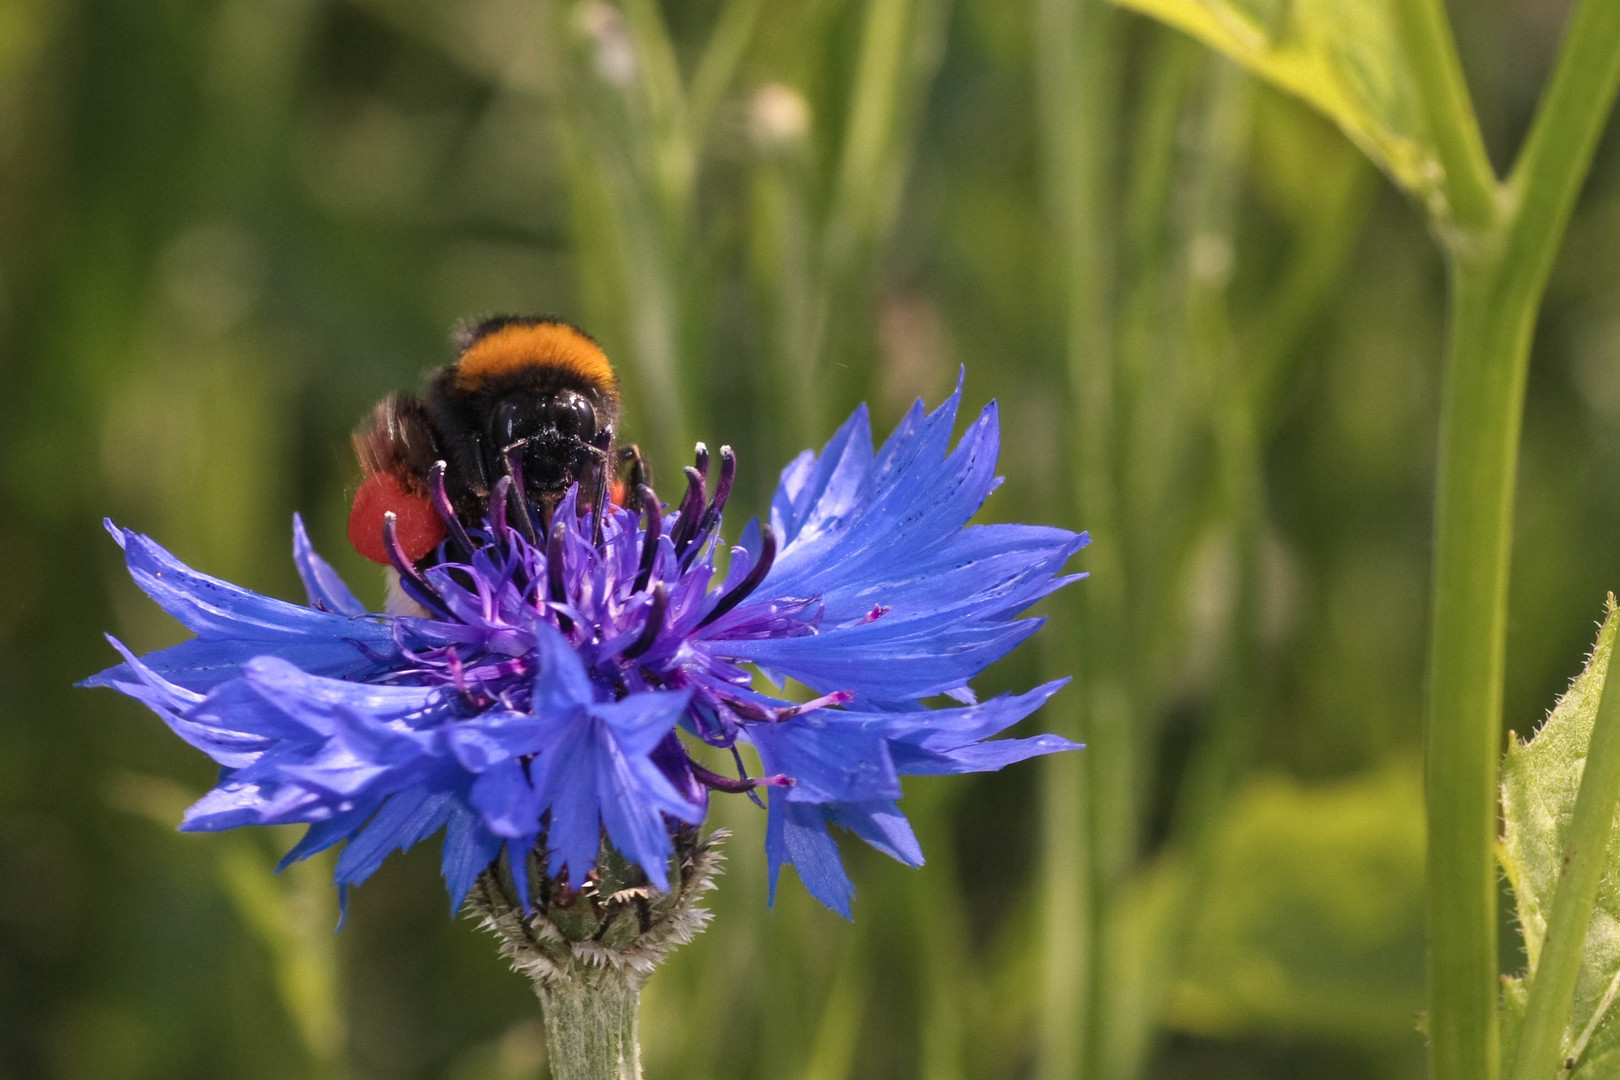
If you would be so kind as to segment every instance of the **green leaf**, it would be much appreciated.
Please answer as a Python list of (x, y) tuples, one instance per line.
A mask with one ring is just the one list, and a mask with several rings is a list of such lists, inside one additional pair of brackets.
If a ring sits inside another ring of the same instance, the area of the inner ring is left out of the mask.
[[(1534, 737), (1527, 742), (1511, 736), (1502, 771), (1503, 832), (1498, 853), (1514, 895), (1528, 963), (1526, 979), (1509, 980), (1504, 1000), (1509, 1040), (1523, 1016), (1526, 997), (1522, 986), (1535, 974), (1541, 957), (1549, 911), (1559, 881), (1569, 840), (1569, 831), (1620, 616), (1612, 593), (1608, 598), (1605, 618), (1584, 670), (1575, 678)], [(1610, 1073), (1620, 1058), (1620, 1026), (1612, 1006), (1613, 990), (1620, 977), (1620, 833), (1611, 836), (1593, 918), (1585, 942), (1566, 1046), (1576, 1042), (1596, 1017), (1596, 1024), (1572, 1075), (1589, 1080)]]
[(1445, 202), (1441, 187), (1444, 174), (1407, 56), (1401, 47), (1393, 0), (1113, 0), (1120, 4), (1185, 32), (1226, 55), (1275, 86), (1298, 97), (1331, 118), (1394, 181), (1433, 208)]

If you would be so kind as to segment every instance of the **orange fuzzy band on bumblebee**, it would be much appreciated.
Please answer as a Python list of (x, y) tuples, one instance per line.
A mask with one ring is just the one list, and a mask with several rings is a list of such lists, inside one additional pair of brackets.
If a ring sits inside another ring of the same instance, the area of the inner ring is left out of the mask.
[(483, 380), (531, 366), (548, 367), (575, 375), (585, 384), (615, 400), (618, 394), (616, 380), (608, 359), (599, 346), (578, 330), (563, 323), (510, 324), (481, 337), (463, 353), (457, 364), (457, 383), (463, 387), (472, 387)]

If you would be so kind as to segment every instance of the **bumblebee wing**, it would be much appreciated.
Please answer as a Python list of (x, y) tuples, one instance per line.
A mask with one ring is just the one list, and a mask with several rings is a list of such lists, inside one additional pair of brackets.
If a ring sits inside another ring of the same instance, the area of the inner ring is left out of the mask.
[(436, 455), (428, 414), (423, 402), (413, 395), (393, 394), (381, 401), (353, 434), (353, 446), (362, 469), (367, 477), (377, 473), (387, 473), (394, 476), (406, 490), (425, 495), (427, 491), (427, 478)]

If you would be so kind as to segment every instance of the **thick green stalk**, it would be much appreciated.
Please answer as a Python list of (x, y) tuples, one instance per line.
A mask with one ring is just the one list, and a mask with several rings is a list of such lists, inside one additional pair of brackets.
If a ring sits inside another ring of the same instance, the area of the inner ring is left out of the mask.
[(1523, 398), (1531, 337), (1548, 273), (1620, 79), (1620, 6), (1609, 0), (1585, 0), (1572, 22), (1557, 68), (1513, 177), (1506, 218), (1480, 236), (1452, 238), (1450, 331), (1443, 380), (1426, 742), (1430, 961), (1431, 1076), (1436, 1080), (1493, 1080), (1498, 1074), (1496, 872), (1493, 857), (1512, 507)]
[(1565, 1034), (1570, 1022), (1573, 997), (1599, 887), (1605, 871), (1616, 806), (1620, 798), (1620, 687), (1606, 677), (1602, 699), (1595, 720), (1564, 856), (1563, 870), (1553, 898), (1544, 936), (1542, 957), (1531, 982), (1526, 1014), (1514, 1055), (1513, 1080), (1544, 1080), (1559, 1073), (1565, 1051)]
[(548, 1059), (553, 1080), (641, 1080), (638, 1035), (638, 1014), (641, 978), (628, 970), (581, 967), (572, 977), (538, 980), (535, 985), (544, 1016)]
[(1437, 1080), (1492, 1080), (1498, 1073), (1496, 983), (1498, 976), (1494, 843), (1511, 515), (1526, 366), (1528, 337), (1513, 325), (1528, 326), (1534, 310), (1506, 311), (1498, 294), (1496, 267), (1453, 260), (1451, 321), (1443, 383), (1426, 739), (1431, 1025), (1431, 1075)]
[(1571, 19), (1561, 53), (1507, 188), (1516, 215), (1503, 254), (1503, 266), (1516, 290), (1540, 296), (1598, 141), (1611, 111), (1620, 82), (1620, 5), (1608, 0), (1584, 0)]
[(1470, 231), (1489, 228), (1498, 216), (1496, 177), (1488, 160), (1442, 0), (1400, 0), (1397, 6), (1403, 48), (1429, 120), (1431, 132), (1444, 174), (1439, 185), (1444, 204), (1429, 207), (1442, 227), (1454, 224)]

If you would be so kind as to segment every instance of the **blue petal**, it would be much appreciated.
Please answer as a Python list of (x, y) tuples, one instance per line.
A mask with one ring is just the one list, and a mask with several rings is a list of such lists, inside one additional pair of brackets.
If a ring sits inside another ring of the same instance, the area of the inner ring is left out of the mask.
[(150, 707), (183, 740), (206, 753), (218, 763), (230, 768), (238, 768), (252, 763), (272, 744), (265, 732), (239, 729), (211, 722), (207, 715), (198, 715), (204, 704), (203, 696), (164, 680), (138, 659), (118, 641), (109, 637), (115, 648), (127, 658), (123, 669), (133, 675), (136, 681), (113, 680), (109, 685)]
[[(256, 655), (281, 657), (312, 673), (352, 678), (378, 669), (377, 658), (398, 656), (390, 627), (377, 619), (350, 616), (275, 600), (192, 570), (149, 538), (108, 525), (124, 548), (127, 566), (136, 583), (166, 611), (198, 635), (196, 639), (146, 656), (143, 661), (155, 672), (190, 690), (204, 691), (236, 675), (241, 665)], [(83, 685), (104, 686), (129, 677), (128, 667), (121, 665), (86, 680)]]
[[(468, 893), (480, 874), (499, 855), (501, 840), (483, 828), (477, 816), (458, 803), (452, 803), (447, 823), (442, 855), (441, 872), (450, 896), (452, 915), (460, 910)], [(527, 878), (521, 859), (512, 861), (514, 877)]]
[(854, 710), (827, 710), (829, 721), (841, 724), (863, 723), (878, 726), (887, 738), (901, 740), (934, 750), (953, 750), (998, 734), (1032, 714), (1070, 680), (1059, 678), (1019, 695), (1004, 694), (974, 705), (934, 709), (912, 708), (882, 712), (866, 712)]
[(338, 884), (360, 884), (377, 870), (388, 854), (396, 850), (406, 850), (442, 827), (450, 816), (456, 799), (448, 792), (437, 792), (418, 786), (395, 794), (384, 803), (373, 818), (347, 844), (337, 862), (334, 878)]
[(673, 728), (690, 703), (691, 690), (653, 691), (629, 695), (619, 701), (592, 705), (591, 712), (610, 727), (615, 741), (626, 754), (644, 756), (651, 752)]
[(896, 767), (901, 773), (909, 775), (948, 774), (993, 771), (1035, 756), (1070, 750), (1083, 749), (1082, 745), (1055, 735), (1046, 734), (1027, 738), (998, 740), (970, 745), (947, 751), (935, 751), (900, 743), (891, 744)]
[(537, 715), (565, 719), (596, 699), (596, 690), (577, 652), (560, 632), (547, 623), (536, 623), (534, 628), (540, 668), (535, 680), (533, 709)]
[(793, 802), (862, 802), (877, 799), (895, 799), (901, 794), (898, 776), (889, 753), (881, 724), (843, 722), (842, 714), (832, 710), (821, 710), (784, 721), (748, 724), (743, 730), (746, 737), (758, 750), (767, 773), (789, 775), (795, 783), (783, 796)]
[(512, 759), (540, 752), (550, 741), (547, 734), (548, 722), (524, 714), (504, 712), (482, 714), (457, 721), (448, 726), (445, 735), (451, 752), (463, 767), (472, 773), (480, 773)]
[(344, 615), (357, 616), (364, 615), (367, 611), (334, 569), (314, 551), (301, 517), (295, 512), (293, 530), (295, 563), (310, 600), (310, 605)]
[(695, 823), (703, 818), (703, 808), (687, 800), (647, 756), (673, 727), (689, 695), (683, 693), (641, 693), (617, 703), (593, 705), (591, 714), (582, 713), (559, 729), (553, 742), (530, 765), (541, 804), (550, 810), (548, 872), (557, 875), (566, 864), (571, 886), (579, 887), (596, 859), (603, 827), (618, 850), (641, 868), (659, 889), (668, 888), (666, 862), (671, 849), (663, 813)]
[(654, 888), (668, 890), (668, 858), (674, 847), (662, 816), (648, 798), (643, 797), (644, 775), (638, 776), (631, 763), (617, 748), (606, 747), (596, 757), (596, 783), (601, 797), (601, 815), (604, 826), (615, 848), (644, 871)]
[[(172, 647), (145, 654), (141, 659), (154, 671), (191, 690), (204, 692), (239, 675), (243, 664), (257, 657), (271, 654), (307, 671), (338, 677), (362, 677), (382, 667), (373, 657), (398, 654), (390, 635), (347, 632), (340, 638), (313, 638), (303, 641), (271, 641), (257, 638), (237, 640), (195, 638)], [(118, 665), (81, 682), (86, 687), (110, 686), (130, 674), (124, 665)], [(344, 626), (352, 632), (368, 625), (364, 620), (344, 620)], [(357, 644), (374, 651), (369, 657)]]
[[(786, 539), (762, 585), (733, 612), (698, 634), (697, 645), (714, 656), (751, 662), (822, 691), (849, 690), (874, 700), (911, 701), (958, 689), (1034, 631), (1040, 623), (1014, 621), (1016, 614), (1076, 577), (1060, 576), (1063, 565), (1087, 540), (1066, 530), (1009, 525), (963, 528), (997, 484), (994, 470), (1000, 436), (993, 402), (947, 454), (961, 387), (950, 399), (926, 417), (918, 405), (874, 457), (863, 412), (854, 415), (819, 457), (802, 458), (786, 471), (773, 503), (773, 525)], [(821, 604), (815, 633), (784, 634), (777, 611), (811, 599)]]
[(596, 746), (592, 731), (595, 721), (586, 721), (571, 725), (532, 767), (544, 803), (550, 810), (547, 865), (548, 873), (556, 876), (567, 865), (571, 887), (581, 887), (590, 868), (595, 865), (600, 838), (600, 802), (596, 788)]
[(911, 701), (937, 695), (968, 682), (1041, 627), (1041, 620), (1033, 619), (1010, 623), (978, 623), (963, 621), (956, 625), (931, 628), (885, 627), (881, 618), (875, 622), (836, 633), (799, 638), (732, 640), (715, 644), (728, 657), (748, 661), (796, 679), (819, 692), (846, 690), (884, 701)]
[[(169, 613), (199, 636), (227, 639), (254, 638), (269, 641), (299, 642), (312, 636), (336, 640), (355, 636), (356, 620), (348, 616), (270, 598), (191, 569), (149, 538), (127, 529), (123, 531), (127, 567), (138, 584)], [(359, 623), (361, 629), (369, 629), (381, 640), (387, 640), (388, 630), (381, 623)]]
[(829, 834), (823, 808), (819, 805), (793, 802), (781, 797), (778, 789), (773, 789), (769, 798), (766, 846), (770, 895), (770, 902), (774, 903), (778, 874), (783, 863), (793, 865), (806, 889), (818, 900), (830, 909), (848, 919), (852, 919), (851, 903), (855, 889), (843, 867), (835, 842)]
[(923, 854), (908, 821), (893, 801), (880, 801), (840, 804), (825, 808), (828, 819), (833, 823), (850, 830), (874, 848), (911, 867), (918, 867), (924, 864)]
[[(243, 665), (244, 676), (217, 686), (184, 716), (189, 728), (180, 733), (223, 764), (238, 767), (256, 762), (264, 751), (273, 747), (283, 752), (297, 747), (312, 755), (329, 737), (343, 733), (349, 749), (377, 742), (377, 734), (365, 739), (367, 722), (357, 717), (364, 715), (382, 723), (401, 726), (437, 700), (436, 691), (420, 688), (382, 686), (309, 676), (284, 660), (261, 656)], [(375, 751), (364, 754), (369, 762), (378, 764), (384, 756)]]
[(310, 857), (353, 835), (361, 828), (376, 809), (375, 803), (368, 803), (337, 813), (325, 820), (311, 823), (302, 838), (283, 857), (276, 868), (278, 872), (295, 863)]
[(483, 771), (472, 784), (469, 797), (472, 806), (479, 811), (485, 828), (496, 837), (525, 840), (531, 845), (538, 833), (541, 813), (540, 795), (530, 782), (521, 763), (514, 758)]
[(529, 853), (533, 847), (533, 842), (525, 844), (509, 840), (504, 843), (509, 867), (514, 868), (511, 876), (518, 905), (525, 914), (532, 914), (531, 884), (529, 870)]
[(830, 531), (836, 531), (844, 519), (855, 512), (866, 493), (864, 484), (871, 470), (874, 456), (867, 410), (863, 403), (831, 438), (819, 457), (807, 450), (785, 468), (772, 503), (771, 524), (784, 548), (797, 543), (811, 543)]
[[(331, 735), (335, 728), (328, 711), (321, 714), (290, 715), (274, 697), (268, 697), (246, 678), (235, 678), (210, 690), (203, 701), (189, 711), (188, 718), (198, 726), (223, 734), (234, 731), (260, 738), (266, 747), (292, 745), (314, 747)], [(235, 762), (221, 762), (235, 766)]]
[(264, 823), (269, 793), (259, 784), (227, 780), (208, 792), (184, 813), (180, 831), (219, 831), (244, 825)]

